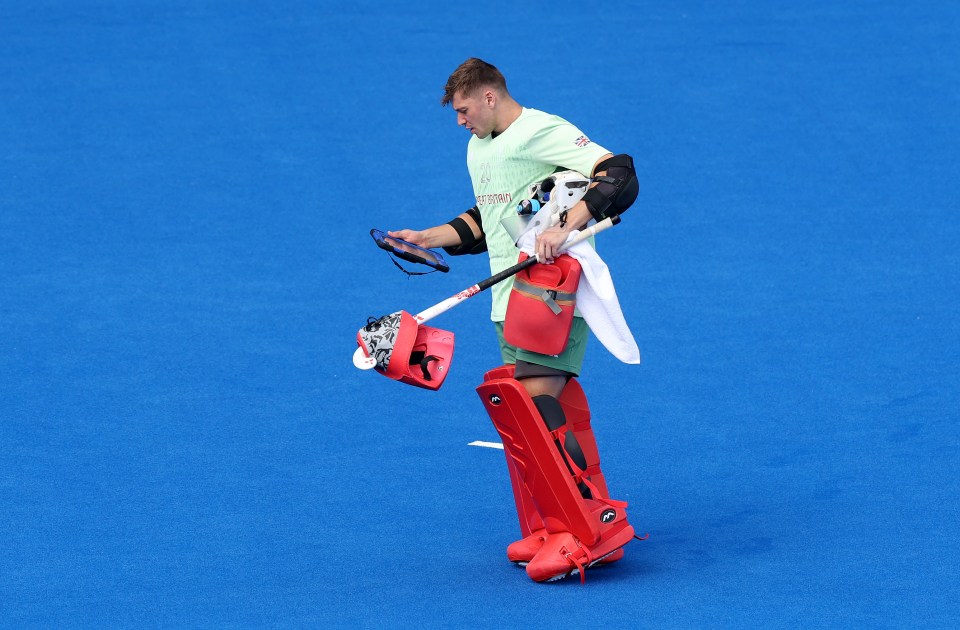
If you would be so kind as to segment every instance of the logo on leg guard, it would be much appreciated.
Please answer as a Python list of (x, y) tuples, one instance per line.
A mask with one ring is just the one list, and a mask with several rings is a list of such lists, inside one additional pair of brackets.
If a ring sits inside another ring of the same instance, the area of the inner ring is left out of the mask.
[(490, 403), (493, 405), (499, 405), (503, 402), (502, 401), (501, 397), (497, 394), (491, 394), (489, 398)]
[(607, 509), (602, 512), (600, 516), (600, 521), (605, 524), (613, 522), (616, 518), (616, 511), (612, 509)]

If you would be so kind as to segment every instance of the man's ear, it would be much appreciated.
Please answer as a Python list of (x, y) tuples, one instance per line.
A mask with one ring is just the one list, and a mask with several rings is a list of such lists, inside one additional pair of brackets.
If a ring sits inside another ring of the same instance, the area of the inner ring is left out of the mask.
[(487, 106), (492, 108), (496, 105), (497, 101), (497, 94), (492, 90), (487, 89), (483, 93), (483, 101)]

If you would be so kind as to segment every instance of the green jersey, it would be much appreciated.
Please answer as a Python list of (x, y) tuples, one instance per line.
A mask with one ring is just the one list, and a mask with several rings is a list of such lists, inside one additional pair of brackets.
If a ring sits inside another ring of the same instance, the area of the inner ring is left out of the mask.
[[(520, 116), (505, 130), (494, 138), (492, 133), (485, 138), (471, 137), (467, 151), (467, 163), (485, 235), (490, 261), (491, 272), (495, 274), (515, 264), (518, 259), (519, 251), (501, 223), (504, 218), (516, 215), (517, 204), (528, 197), (530, 186), (561, 170), (573, 170), (588, 176), (592, 174), (593, 165), (609, 151), (591, 142), (577, 127), (562, 118), (532, 109), (524, 108)], [(513, 278), (492, 286), (492, 321), (504, 321)]]

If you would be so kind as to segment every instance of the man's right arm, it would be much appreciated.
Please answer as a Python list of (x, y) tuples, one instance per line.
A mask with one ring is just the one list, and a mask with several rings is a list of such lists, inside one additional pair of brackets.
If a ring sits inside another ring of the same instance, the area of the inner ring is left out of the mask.
[(459, 215), (448, 223), (423, 230), (413, 230), (407, 229), (387, 232), (389, 236), (405, 240), (421, 247), (428, 248), (443, 247), (448, 254), (455, 255), (480, 253), (486, 250), (484, 235), (480, 218), (479, 211), (474, 207)]

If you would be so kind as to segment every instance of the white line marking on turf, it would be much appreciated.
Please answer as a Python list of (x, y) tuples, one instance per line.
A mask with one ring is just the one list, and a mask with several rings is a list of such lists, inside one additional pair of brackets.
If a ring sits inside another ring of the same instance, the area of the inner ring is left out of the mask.
[(504, 446), (500, 443), (481, 441), (473, 441), (467, 445), (473, 446), (484, 447), (498, 449), (503, 450)]

